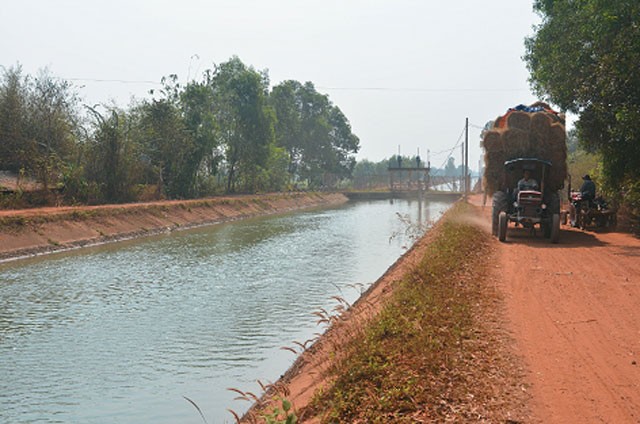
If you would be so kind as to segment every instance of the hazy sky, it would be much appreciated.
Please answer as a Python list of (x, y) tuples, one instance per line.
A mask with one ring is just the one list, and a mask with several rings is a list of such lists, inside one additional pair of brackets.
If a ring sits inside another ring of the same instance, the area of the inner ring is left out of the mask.
[[(362, 143), (358, 158), (377, 161), (397, 153), (412, 155), (419, 149), (424, 160), (430, 149), (432, 166), (441, 166), (461, 136), (466, 116), (470, 121), (470, 166), (475, 169), (480, 158), (479, 127), (516, 104), (535, 102), (527, 81), (528, 73), (523, 61), (524, 37), (533, 33), (532, 25), (540, 23), (530, 0), (322, 0), (192, 0), (170, 1), (132, 0), (93, 1), (57, 0), (2, 0), (0, 34), (0, 65), (7, 67), (20, 63), (26, 73), (35, 75), (40, 68), (48, 67), (55, 76), (73, 80), (87, 104), (111, 101), (126, 107), (131, 96), (145, 97), (164, 75), (176, 73), (182, 81), (199, 76), (203, 70), (237, 55), (246, 64), (269, 73), (272, 86), (286, 79), (311, 82), (346, 114)], [(455, 149), (456, 164), (460, 164), (460, 149)]]

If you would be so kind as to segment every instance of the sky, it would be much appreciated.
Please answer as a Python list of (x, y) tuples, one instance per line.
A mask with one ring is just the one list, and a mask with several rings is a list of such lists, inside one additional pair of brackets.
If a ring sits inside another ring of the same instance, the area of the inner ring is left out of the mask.
[(530, 90), (527, 67), (521, 57), (525, 54), (524, 37), (531, 36), (540, 19), (533, 11), (532, 0), (210, 0), (112, 0), (108, 1), (70, 0), (2, 0), (0, 35), (0, 66), (8, 67), (20, 64), (25, 74), (35, 75), (46, 66), (54, 76), (72, 81), (86, 104), (112, 103), (125, 108), (133, 97), (144, 99), (164, 75), (177, 74), (181, 82), (199, 78), (203, 71), (237, 56), (247, 65), (268, 72), (272, 87), (285, 80), (310, 81), (345, 113), (362, 146), (356, 157), (377, 162), (398, 153), (429, 158), (432, 166), (443, 167), (450, 153), (460, 165), (462, 153), (457, 144), (464, 140), (465, 117), (469, 119), (469, 165), (476, 170), (481, 157), (480, 128), (515, 105), (532, 103), (537, 100)]

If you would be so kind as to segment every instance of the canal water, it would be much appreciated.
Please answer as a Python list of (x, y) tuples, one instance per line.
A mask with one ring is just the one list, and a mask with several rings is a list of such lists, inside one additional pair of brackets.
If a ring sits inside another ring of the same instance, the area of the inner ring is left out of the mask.
[(259, 392), (256, 380), (273, 382), (294, 362), (294, 354), (280, 347), (295, 347), (293, 341), (305, 341), (321, 330), (311, 312), (336, 305), (331, 296), (341, 296), (352, 304), (413, 242), (407, 235), (420, 225), (438, 219), (451, 202), (385, 201), (353, 202), (334, 209), (321, 209), (242, 221), (25, 260), (0, 265), (0, 423), (203, 423), (201, 416), (185, 397), (199, 405), (209, 424), (235, 422), (226, 408), (242, 413), (251, 405), (235, 400), (230, 388)]

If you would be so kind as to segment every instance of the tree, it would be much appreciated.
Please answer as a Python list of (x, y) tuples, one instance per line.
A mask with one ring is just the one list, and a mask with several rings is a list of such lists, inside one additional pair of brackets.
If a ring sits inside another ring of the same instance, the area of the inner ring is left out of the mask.
[(241, 180), (244, 190), (255, 190), (261, 170), (266, 166), (270, 150), (270, 146), (274, 141), (274, 133), (275, 115), (272, 108), (267, 103), (267, 98), (269, 81), (265, 72), (260, 73), (251, 67), (247, 67), (238, 57), (233, 57), (227, 62), (220, 64), (215, 70), (211, 79), (216, 107), (215, 115), (219, 129), (220, 141), (225, 150), (225, 155), (227, 178), (227, 191), (231, 192), (235, 191), (237, 182)]
[(329, 124), (331, 128), (330, 135), (331, 150), (331, 155), (327, 163), (326, 169), (341, 178), (346, 178), (350, 176), (353, 170), (356, 161), (354, 155), (359, 149), (359, 140), (357, 136), (352, 133), (350, 124), (346, 117), (337, 106), (331, 106), (329, 113)]
[(256, 187), (256, 190), (265, 191), (280, 191), (286, 188), (289, 181), (288, 167), (289, 165), (289, 156), (284, 148), (276, 146), (273, 142), (269, 146), (268, 158), (264, 167), (261, 168), (261, 174)]
[(160, 192), (165, 193), (170, 197), (175, 198), (187, 197), (193, 194), (194, 188), (193, 171), (187, 164), (194, 154), (195, 149), (191, 135), (186, 129), (179, 108), (168, 95), (166, 98), (146, 101), (139, 108), (140, 143), (142, 144), (144, 154), (148, 158), (152, 172), (156, 177), (156, 183)]
[(102, 195), (102, 199), (87, 199), (104, 201), (114, 203), (134, 200), (133, 186), (139, 178), (141, 165), (139, 161), (139, 147), (132, 135), (134, 123), (132, 118), (123, 111), (113, 108), (108, 109), (106, 118), (94, 108), (88, 108), (93, 118), (93, 132), (89, 142), (87, 162), (87, 172), (89, 180), (94, 181), (98, 186)]
[(183, 172), (185, 176), (191, 183), (187, 194), (191, 196), (199, 195), (199, 179), (217, 174), (219, 165), (223, 155), (218, 149), (218, 128), (215, 117), (215, 104), (211, 82), (211, 73), (206, 71), (202, 82), (190, 82), (179, 95), (179, 107), (185, 129), (189, 133), (192, 149), (186, 154), (183, 166)]
[(444, 169), (445, 175), (445, 176), (450, 177), (457, 176), (461, 175), (457, 172), (457, 168), (455, 164), (455, 160), (453, 157), (449, 157), (446, 164)]
[(300, 94), (302, 90), (302, 85), (297, 81), (289, 80), (281, 83), (273, 88), (269, 96), (269, 101), (276, 113), (277, 120), (275, 128), (276, 143), (288, 152), (290, 162), (288, 165), (289, 172), (292, 176), (296, 175), (302, 161), (303, 147), (302, 120), (301, 121), (302, 101)]
[(28, 163), (46, 190), (52, 181), (56, 181), (60, 178), (64, 164), (73, 158), (76, 145), (77, 126), (79, 121), (77, 107), (79, 100), (71, 84), (67, 81), (55, 78), (50, 74), (48, 70), (44, 68), (35, 79), (28, 105), (29, 110), (27, 138), (29, 159)]
[(534, 5), (535, 10), (542, 16), (542, 22), (534, 36), (526, 40), (527, 51), (525, 59), (531, 72), (530, 80), (535, 91), (541, 96), (567, 110), (580, 115), (576, 125), (581, 143), (587, 150), (600, 153), (603, 163), (602, 171), (605, 183), (611, 187), (620, 187), (638, 180), (640, 176), (640, 74), (637, 70), (640, 57), (640, 3), (632, 0), (583, 0), (577, 1), (537, 0)]
[(17, 172), (23, 170), (33, 172), (47, 189), (53, 182), (59, 182), (65, 163), (73, 159), (76, 148), (76, 141), (79, 122), (77, 107), (79, 100), (70, 83), (53, 77), (47, 69), (41, 70), (36, 78), (23, 77), (20, 65), (4, 71), (0, 92), (0, 167)]
[(291, 159), (289, 169), (292, 177), (307, 180), (311, 187), (323, 184), (325, 174), (330, 174), (338, 178), (345, 178), (351, 175), (355, 162), (353, 155), (359, 150), (359, 139), (352, 132), (348, 120), (338, 107), (333, 105), (327, 96), (317, 92), (311, 82), (303, 84), (296, 81), (285, 81), (272, 89), (270, 101), (274, 108), (278, 119), (276, 126), (276, 143), (287, 150)]
[(22, 76), (22, 70), (20, 66), (16, 66), (3, 71), (0, 81), (0, 170), (9, 170), (17, 173), (24, 167), (27, 157), (25, 150), (26, 146), (26, 129), (29, 80)]

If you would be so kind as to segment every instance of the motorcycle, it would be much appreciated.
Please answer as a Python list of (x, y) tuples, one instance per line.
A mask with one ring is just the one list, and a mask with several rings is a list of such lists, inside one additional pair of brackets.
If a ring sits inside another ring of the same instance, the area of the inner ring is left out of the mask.
[(617, 221), (615, 209), (611, 208), (607, 201), (600, 196), (593, 199), (584, 199), (580, 192), (572, 191), (570, 195), (570, 222), (572, 227), (576, 227), (583, 230), (591, 226), (598, 228), (602, 228), (606, 227), (611, 228), (615, 227)]

